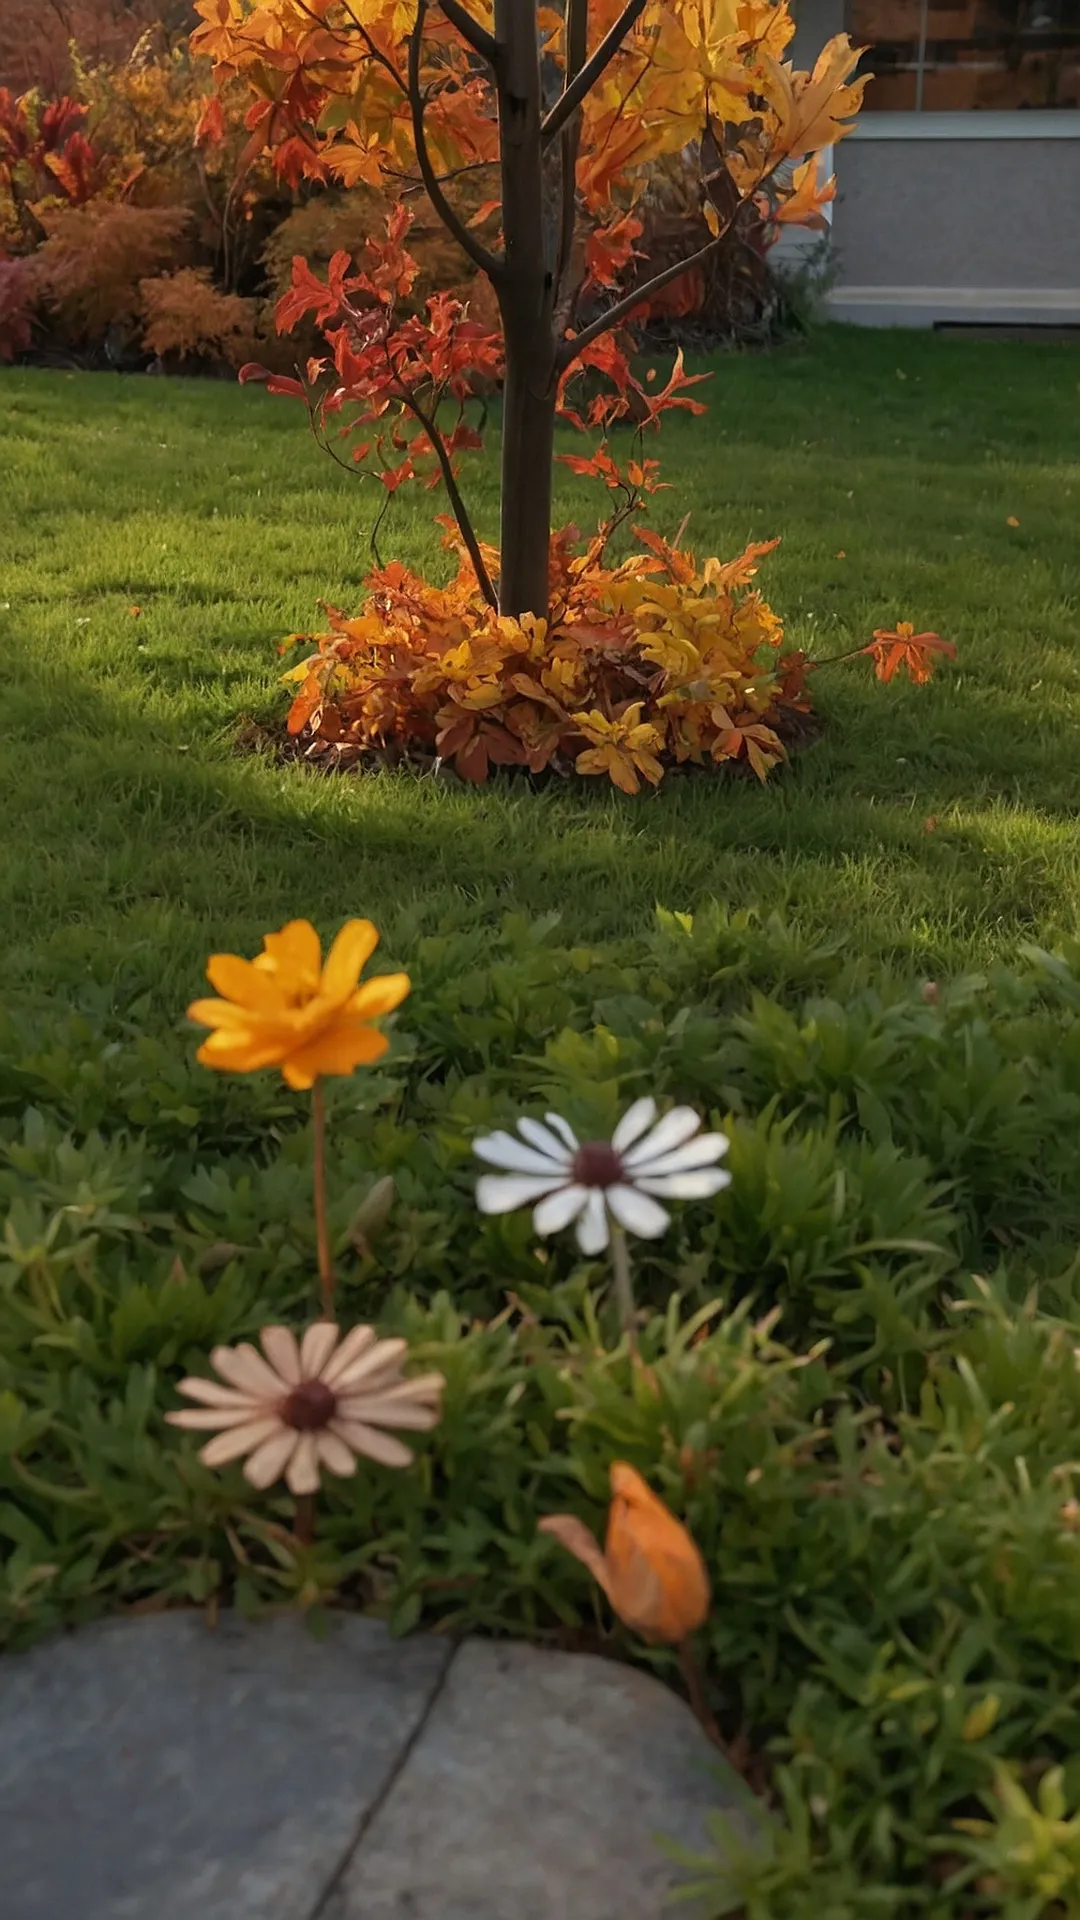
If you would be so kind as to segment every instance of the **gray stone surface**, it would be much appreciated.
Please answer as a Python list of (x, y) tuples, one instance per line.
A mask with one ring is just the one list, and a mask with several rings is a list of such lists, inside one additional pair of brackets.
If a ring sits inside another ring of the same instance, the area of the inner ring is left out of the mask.
[[(319, 1920), (661, 1920), (679, 1873), (655, 1843), (658, 1834), (708, 1853), (705, 1816), (724, 1803), (749, 1840), (757, 1823), (744, 1784), (719, 1758), (685, 1705), (664, 1686), (637, 1670), (599, 1659), (477, 1640), (465, 1643), (456, 1655), (422, 1734), (373, 1820)], [(693, 1907), (677, 1908), (691, 1920)]]
[(431, 1637), (393, 1642), (378, 1625), (356, 1618), (341, 1618), (322, 1642), (295, 1616), (250, 1626), (227, 1615), (213, 1632), (196, 1612), (107, 1622), (0, 1662), (0, 1912), (5, 1920), (309, 1920), (414, 1733), (452, 1650)]
[(198, 1613), (179, 1613), (99, 1624), (0, 1662), (0, 1920), (659, 1920), (678, 1873), (655, 1844), (658, 1834), (707, 1851), (706, 1814), (725, 1803), (749, 1836), (757, 1824), (753, 1803), (676, 1696), (645, 1674), (593, 1658), (475, 1640), (460, 1647), (425, 1635), (397, 1643), (376, 1623), (340, 1616), (321, 1641), (295, 1616), (251, 1625), (228, 1615), (211, 1631)]

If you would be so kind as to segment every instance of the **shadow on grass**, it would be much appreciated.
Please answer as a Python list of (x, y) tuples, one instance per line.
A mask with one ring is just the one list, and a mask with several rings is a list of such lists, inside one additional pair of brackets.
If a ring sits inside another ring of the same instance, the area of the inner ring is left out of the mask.
[(484, 790), (407, 774), (325, 776), (236, 749), (231, 729), (191, 740), (190, 715), (156, 711), (151, 724), (87, 673), (65, 680), (63, 721), (28, 648), (8, 643), (4, 674), (18, 677), (21, 739), (9, 734), (2, 750), (10, 816), (0, 861), (10, 980), (109, 978), (119, 969), (176, 1004), (197, 983), (206, 953), (221, 944), (253, 949), (266, 928), (301, 913), (328, 929), (350, 913), (370, 913), (393, 940), (497, 921), (505, 911), (560, 912), (568, 939), (586, 941), (640, 934), (658, 903), (691, 911), (708, 898), (780, 912), (810, 929), (842, 934), (854, 949), (925, 966), (963, 963), (975, 942), (1005, 947), (1076, 915), (1080, 857), (1071, 825), (997, 796), (981, 810), (968, 798), (951, 815), (929, 765), (906, 769), (907, 791), (885, 795), (856, 790), (830, 739), (817, 744), (764, 790), (750, 782), (685, 780), (634, 801), (592, 785), (536, 791), (515, 780)]

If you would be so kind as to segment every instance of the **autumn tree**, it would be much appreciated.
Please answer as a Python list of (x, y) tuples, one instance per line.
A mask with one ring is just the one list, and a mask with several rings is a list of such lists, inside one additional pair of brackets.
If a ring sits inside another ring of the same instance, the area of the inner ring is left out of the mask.
[[(587, 364), (614, 382), (614, 400), (591, 408), (588, 420), (601, 426), (638, 405), (624, 353), (612, 336), (670, 282), (708, 257), (751, 205), (778, 221), (815, 222), (833, 187), (817, 178), (816, 155), (849, 130), (863, 83), (850, 77), (858, 57), (843, 34), (828, 43), (812, 73), (795, 72), (784, 57), (794, 29), (788, 6), (764, 0), (566, 0), (548, 7), (531, 0), (197, 0), (204, 21), (192, 44), (214, 60), (218, 76), (244, 75), (255, 96), (249, 118), (253, 153), (269, 148), (287, 178), (381, 187), (403, 203), (419, 187), (495, 296), (502, 336), (481, 341), (466, 312), (445, 310), (391, 350), (388, 288), (338, 274), (336, 302), (299, 281), (289, 317), (318, 309), (325, 325), (335, 319), (351, 385), (376, 419), (393, 401), (411, 413), (420, 437), (413, 453), (433, 453), (446, 479), (457, 451), (442, 444), (440, 403), (462, 385), (451, 369), (454, 345), (503, 378), (501, 525), (497, 596), (503, 614), (548, 613), (554, 422), (574, 374)], [(654, 162), (677, 153), (695, 173), (712, 236), (704, 247), (634, 281), (639, 201)], [(452, 485), (453, 508), (471, 552), (478, 546), (463, 502)], [(479, 179), (486, 187), (482, 204), (467, 216), (457, 196)], [(372, 345), (388, 368), (381, 387), (370, 365)], [(427, 366), (441, 355), (442, 381)], [(678, 405), (682, 381), (665, 398)]]

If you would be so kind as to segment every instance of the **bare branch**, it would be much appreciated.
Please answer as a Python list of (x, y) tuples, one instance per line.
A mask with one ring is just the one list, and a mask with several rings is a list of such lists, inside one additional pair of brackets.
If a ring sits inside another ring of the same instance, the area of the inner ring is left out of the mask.
[(569, 121), (617, 53), (646, 5), (646, 0), (627, 0), (626, 6), (604, 39), (577, 74), (568, 78), (562, 94), (542, 123), (542, 135), (545, 141), (550, 140)]
[(498, 611), (498, 597), (485, 565), (477, 538), (454, 472), (451, 460), (433, 414), (427, 414), (404, 382), (400, 381), (403, 400), (427, 435), (436, 454), (455, 519), (472, 563), (479, 587), (489, 606)]
[(502, 264), (498, 257), (487, 249), (466, 226), (443, 192), (429, 153), (424, 122), (426, 99), (421, 86), (420, 65), (427, 0), (417, 0), (417, 12), (409, 43), (408, 92), (418, 164), (425, 189), (436, 212), (454, 238), (474, 263), (494, 281), (500, 273)]
[[(565, 342), (558, 351), (557, 362), (560, 374), (596, 339), (617, 326), (662, 288), (714, 254), (729, 232), (731, 224), (730, 218), (717, 236), (688, 257), (666, 268), (638, 286), (575, 336)], [(741, 199), (735, 211), (744, 203)]]
[(498, 52), (497, 42), (458, 0), (438, 0), (443, 12), (471, 48), (491, 66), (495, 65)]
[[(576, 116), (562, 130), (560, 159), (562, 200), (559, 242), (555, 278), (555, 291), (557, 302), (572, 259), (576, 220), (576, 174), (580, 137), (580, 118)], [(587, 55), (587, 39), (589, 0), (568, 0), (565, 25), (566, 47), (566, 86), (571, 85), (584, 66)]]

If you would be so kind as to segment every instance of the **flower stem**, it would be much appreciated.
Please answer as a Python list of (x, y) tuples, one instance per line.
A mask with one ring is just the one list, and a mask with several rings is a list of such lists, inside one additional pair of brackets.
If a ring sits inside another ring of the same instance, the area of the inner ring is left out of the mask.
[(316, 1226), (321, 1310), (327, 1319), (333, 1317), (335, 1283), (327, 1215), (325, 1151), (325, 1100), (321, 1078), (316, 1077), (313, 1088), (313, 1151), (314, 1203)]
[(614, 1281), (614, 1291), (623, 1331), (627, 1334), (632, 1351), (636, 1346), (635, 1309), (629, 1251), (625, 1231), (620, 1225), (611, 1221), (611, 1252)]
[(679, 1644), (678, 1651), (680, 1667), (686, 1684), (692, 1710), (710, 1740), (722, 1751), (726, 1751), (724, 1741), (705, 1694), (701, 1673), (696, 1659), (691, 1641), (688, 1637)]
[(294, 1536), (298, 1545), (307, 1546), (312, 1544), (315, 1534), (315, 1500), (312, 1494), (297, 1495), (294, 1522)]

